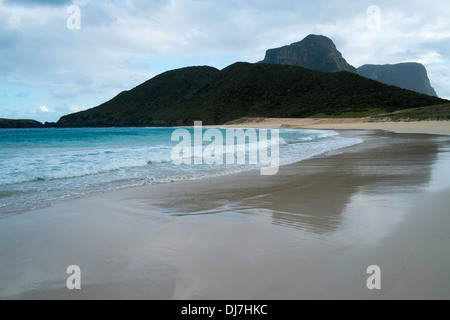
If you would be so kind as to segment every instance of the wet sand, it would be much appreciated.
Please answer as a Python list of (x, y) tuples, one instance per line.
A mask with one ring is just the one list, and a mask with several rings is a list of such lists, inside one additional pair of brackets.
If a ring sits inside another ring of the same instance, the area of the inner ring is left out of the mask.
[[(342, 135), (363, 137), (366, 143), (341, 150), (334, 154), (282, 167), (276, 176), (261, 176), (256, 172), (203, 180), (137, 188), (68, 202), (0, 220), (0, 299), (287, 299), (450, 299), (450, 235), (448, 231), (450, 224), (450, 137), (430, 135), (364, 131), (341, 131)], [(66, 268), (77, 264), (81, 269), (81, 290), (69, 291), (66, 287)], [(371, 264), (381, 267), (381, 290), (368, 291), (366, 270)]]

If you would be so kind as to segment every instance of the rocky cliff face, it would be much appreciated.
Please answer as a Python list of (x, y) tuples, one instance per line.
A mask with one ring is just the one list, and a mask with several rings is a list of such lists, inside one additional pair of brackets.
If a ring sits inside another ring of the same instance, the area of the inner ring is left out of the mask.
[(354, 73), (357, 73), (357, 69), (348, 64), (336, 47), (332, 40), (324, 36), (318, 35), (310, 35), (301, 41), (290, 45), (279, 48), (267, 50), (265, 59), (259, 63), (291, 65), (298, 66), (322, 72), (333, 72), (346, 71)]
[(389, 65), (365, 65), (358, 68), (358, 74), (367, 78), (381, 82), (385, 84), (392, 85), (420, 93), (432, 96), (438, 96), (432, 86), (428, 77), (426, 68), (422, 64), (416, 63), (399, 63), (401, 64)]

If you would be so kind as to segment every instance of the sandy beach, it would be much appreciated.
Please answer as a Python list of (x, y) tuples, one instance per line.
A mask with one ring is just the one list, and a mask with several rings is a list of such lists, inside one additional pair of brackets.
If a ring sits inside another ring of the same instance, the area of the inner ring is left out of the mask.
[[(341, 135), (364, 138), (364, 143), (323, 156), (282, 167), (277, 175), (268, 177), (252, 172), (209, 179), (141, 187), (62, 203), (40, 210), (25, 213), (0, 220), (0, 299), (287, 299), (450, 299), (450, 242), (448, 209), (450, 205), (450, 137), (431, 133), (450, 133), (448, 122), (430, 123), (373, 123), (343, 121), (332, 123), (283, 119), (243, 122), (242, 126), (338, 129)], [(77, 264), (81, 270), (81, 290), (68, 291), (66, 268)], [(368, 290), (366, 283), (368, 278), (367, 267), (378, 265), (381, 271), (381, 290)], [(391, 131), (373, 131), (369, 129), (383, 129)]]
[(367, 118), (245, 118), (229, 127), (241, 127), (256, 128), (260, 127), (271, 128), (287, 128), (310, 129), (316, 129), (323, 130), (327, 129), (336, 130), (382, 130), (405, 133), (444, 134), (450, 134), (450, 121), (412, 121), (408, 122), (404, 121), (399, 122), (387, 121), (380, 121), (374, 122)]

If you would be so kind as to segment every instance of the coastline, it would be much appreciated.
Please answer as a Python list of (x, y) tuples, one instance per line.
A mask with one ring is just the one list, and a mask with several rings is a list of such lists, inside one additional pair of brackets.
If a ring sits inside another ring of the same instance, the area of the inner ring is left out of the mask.
[(306, 129), (329, 130), (383, 130), (404, 133), (414, 133), (450, 135), (450, 121), (383, 121), (371, 122), (369, 118), (247, 118), (232, 124), (226, 125), (222, 127), (273, 128), (291, 128)]
[[(448, 272), (450, 261), (446, 254), (450, 239), (447, 230), (450, 186), (439, 172), (449, 165), (448, 138), (429, 135), (363, 131), (340, 131), (342, 135), (364, 137), (365, 143), (340, 150), (332, 154), (281, 167), (279, 175), (264, 178), (253, 172), (195, 181), (189, 181), (135, 188), (62, 203), (51, 207), (0, 220), (0, 289), (0, 299), (324, 299), (448, 299), (450, 295)], [(82, 270), (82, 291), (70, 291), (65, 288), (67, 265), (79, 264)], [(378, 264), (382, 271), (382, 291), (369, 291), (366, 287), (366, 267)], [(281, 125), (293, 125), (284, 121)]]

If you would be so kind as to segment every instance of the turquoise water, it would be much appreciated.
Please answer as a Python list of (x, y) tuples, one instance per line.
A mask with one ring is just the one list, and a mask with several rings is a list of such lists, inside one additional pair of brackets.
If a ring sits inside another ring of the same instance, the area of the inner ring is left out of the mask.
[[(171, 158), (172, 150), (180, 141), (171, 141), (172, 133), (178, 128), (78, 128), (76, 129), (0, 129), (0, 218), (43, 207), (62, 201), (94, 194), (149, 184), (168, 183), (181, 180), (198, 179), (256, 169), (257, 165), (204, 165), (175, 165)], [(360, 139), (344, 138), (332, 131), (297, 130), (284, 129), (280, 131), (280, 165), (300, 161), (330, 151), (362, 142)], [(226, 130), (221, 129), (224, 135)]]

